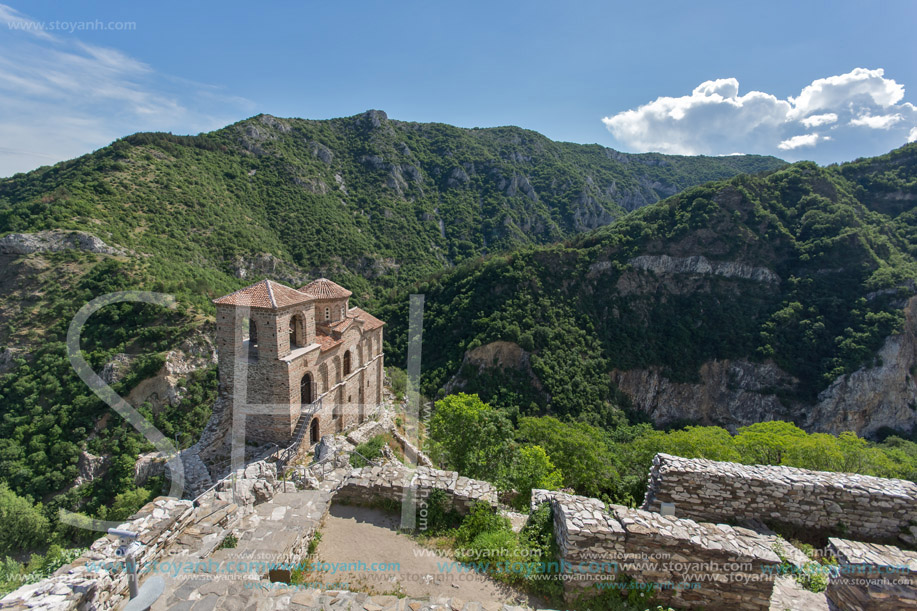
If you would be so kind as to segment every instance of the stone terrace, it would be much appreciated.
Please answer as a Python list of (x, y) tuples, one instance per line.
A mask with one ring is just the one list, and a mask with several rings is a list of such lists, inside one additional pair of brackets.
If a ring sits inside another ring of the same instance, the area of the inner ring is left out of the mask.
[(870, 611), (917, 609), (917, 552), (903, 551), (896, 547), (831, 538), (829, 542), (829, 548), (838, 560), (838, 574), (832, 576), (829, 582), (827, 593), (829, 599), (841, 609), (854, 609)]
[(816, 531), (829, 533), (843, 525), (851, 535), (868, 540), (895, 540), (917, 517), (917, 484), (907, 481), (852, 474), (819, 472), (782, 466), (754, 466), (700, 459), (687, 459), (659, 453), (653, 461), (644, 509), (659, 512), (661, 503), (675, 503), (676, 515), (703, 521), (727, 521), (733, 523), (751, 520), (800, 526)]
[(620, 572), (641, 583), (661, 585), (655, 594), (662, 603), (683, 607), (702, 607), (708, 610), (769, 610), (777, 568), (781, 561), (772, 549), (770, 538), (747, 529), (695, 522), (615, 505), (607, 510), (599, 500), (561, 493), (538, 491), (533, 493), (533, 506), (550, 501), (554, 512), (555, 531), (565, 576), (565, 597), (572, 600), (599, 581), (605, 581)]

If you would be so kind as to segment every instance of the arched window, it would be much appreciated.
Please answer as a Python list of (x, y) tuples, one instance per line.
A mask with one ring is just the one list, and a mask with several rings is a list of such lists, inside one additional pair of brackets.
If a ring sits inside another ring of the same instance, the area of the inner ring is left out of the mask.
[(343, 305), (341, 305), (341, 317), (343, 320), (346, 316), (345, 311), (345, 306)]
[(325, 319), (326, 321), (330, 320), (330, 307), (325, 306)]
[(349, 350), (345, 352), (343, 362), (343, 370), (344, 368), (343, 375), (345, 376), (350, 374), (351, 370), (351, 353)]

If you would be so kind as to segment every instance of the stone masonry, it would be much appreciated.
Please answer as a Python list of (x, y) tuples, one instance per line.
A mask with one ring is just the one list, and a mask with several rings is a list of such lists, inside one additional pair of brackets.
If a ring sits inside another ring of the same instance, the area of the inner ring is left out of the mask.
[(858, 542), (834, 538), (829, 540), (829, 549), (838, 561), (837, 573), (830, 577), (827, 592), (828, 597), (839, 609), (853, 609), (865, 611), (873, 611), (917, 609), (917, 552), (904, 551), (892, 546)]
[(229, 403), (234, 422), (244, 416), (246, 442), (274, 443), (281, 447), (289, 445), (299, 424), (306, 427), (304, 445), (308, 448), (324, 435), (338, 433), (365, 419), (368, 410), (381, 403), (384, 360), (382, 349), (382, 322), (361, 309), (349, 306), (350, 291), (322, 277), (297, 290), (269, 280), (262, 281), (216, 300), (216, 332), (221, 394)]
[(709, 611), (732, 610), (766, 611), (769, 607), (780, 559), (771, 547), (771, 539), (747, 529), (695, 522), (616, 505), (607, 508), (597, 499), (540, 490), (533, 492), (533, 508), (544, 502), (551, 502), (564, 584), (565, 598), (571, 601), (582, 595), (595, 595), (602, 591), (592, 589), (597, 583), (611, 581), (619, 575), (632, 579), (648, 588), (655, 588), (653, 595), (663, 604), (687, 608), (703, 608)]
[(914, 482), (852, 474), (820, 472), (782, 466), (747, 465), (701, 459), (687, 459), (659, 453), (654, 459), (643, 509), (659, 512), (661, 503), (675, 503), (675, 515), (702, 521), (740, 523), (748, 519), (776, 525), (793, 525), (827, 533), (843, 530), (859, 539), (878, 541), (894, 540), (917, 519), (917, 486)]
[(444, 490), (451, 500), (452, 508), (461, 514), (465, 514), (475, 502), (483, 501), (493, 506), (497, 506), (497, 492), (495, 487), (488, 482), (466, 478), (455, 472), (438, 470), (427, 467), (419, 467), (413, 471), (403, 466), (390, 464), (379, 466), (370, 466), (354, 470), (335, 496), (335, 500), (359, 504), (370, 504), (385, 500), (401, 503), (404, 498), (405, 488), (414, 488), (417, 499), (427, 498), (433, 490)]

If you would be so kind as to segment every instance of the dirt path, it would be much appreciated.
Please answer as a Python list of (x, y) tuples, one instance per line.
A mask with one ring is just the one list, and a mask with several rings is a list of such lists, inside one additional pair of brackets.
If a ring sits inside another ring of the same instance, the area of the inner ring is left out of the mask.
[[(441, 565), (451, 563), (452, 559), (420, 546), (409, 537), (397, 532), (399, 517), (374, 509), (333, 504), (321, 530), (321, 540), (317, 548), (316, 562), (323, 562), (322, 570), (313, 572), (307, 579), (333, 585), (348, 582), (349, 589), (374, 594), (392, 594), (400, 596), (422, 597), (435, 596), (455, 597), (468, 601), (526, 604), (537, 608), (542, 601), (516, 591), (505, 585), (473, 572), (447, 572)], [(346, 567), (339, 563), (356, 563)]]

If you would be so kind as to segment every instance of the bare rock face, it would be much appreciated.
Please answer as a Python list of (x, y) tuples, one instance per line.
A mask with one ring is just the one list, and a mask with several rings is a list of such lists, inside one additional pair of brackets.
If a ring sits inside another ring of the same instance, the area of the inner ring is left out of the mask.
[(150, 452), (139, 455), (134, 467), (134, 482), (136, 486), (144, 486), (149, 479), (164, 474), (166, 465), (166, 457), (160, 452)]
[(109, 467), (110, 457), (106, 456), (97, 456), (85, 451), (81, 451), (78, 461), (78, 470), (79, 474), (74, 483), (74, 487), (87, 483), (104, 476)]
[(5, 349), (0, 349), (0, 375), (1, 375), (13, 369), (13, 361), (14, 355), (13, 351), (8, 348), (3, 348)]
[(665, 425), (687, 420), (722, 426), (732, 431), (741, 426), (765, 420), (792, 419), (789, 411), (772, 392), (781, 388), (790, 389), (797, 381), (772, 363), (758, 364), (745, 361), (722, 360), (705, 363), (700, 370), (700, 383), (678, 383), (665, 378), (658, 368), (621, 371), (616, 370), (611, 373), (612, 380), (620, 390), (629, 395), (635, 407), (649, 415), (656, 424)]
[(742, 361), (710, 361), (701, 366), (700, 383), (677, 383), (665, 378), (658, 369), (640, 369), (611, 372), (612, 381), (631, 398), (635, 407), (649, 415), (658, 426), (684, 420), (720, 425), (730, 430), (757, 422), (778, 419), (794, 421), (807, 430), (837, 434), (848, 430), (869, 438), (885, 427), (900, 431), (911, 431), (917, 424), (917, 382), (912, 372), (917, 370), (917, 297), (912, 297), (905, 306), (906, 322), (902, 333), (888, 337), (878, 354), (880, 365), (873, 367), (865, 367), (837, 379), (819, 395), (815, 404), (784, 404), (774, 392), (793, 389), (797, 381), (774, 364)]
[(878, 354), (880, 364), (876, 367), (864, 368), (838, 378), (818, 396), (818, 402), (808, 414), (807, 427), (836, 434), (850, 429), (862, 435), (872, 435), (884, 427), (905, 431), (917, 426), (917, 381), (912, 373), (917, 369), (917, 297), (912, 297), (905, 308), (905, 328), (901, 334), (888, 337)]
[(652, 271), (658, 274), (684, 274), (717, 275), (729, 278), (740, 278), (762, 282), (775, 283), (781, 279), (772, 270), (762, 267), (758, 267), (739, 262), (717, 261), (709, 261), (705, 256), (673, 257), (666, 255), (645, 255), (636, 257), (628, 262), (635, 268)]
[(148, 401), (155, 411), (167, 405), (176, 405), (180, 402), (185, 390), (180, 384), (183, 378), (194, 371), (205, 368), (216, 363), (216, 351), (210, 339), (202, 334), (184, 341), (178, 350), (170, 351), (162, 368), (156, 375), (141, 382), (128, 394), (128, 401), (136, 407)]
[(103, 381), (107, 384), (114, 384), (120, 381), (126, 376), (129, 371), (134, 358), (124, 353), (120, 353), (115, 355), (111, 361), (105, 364), (100, 375)]
[(504, 369), (508, 368), (522, 370), (528, 374), (533, 384), (539, 391), (544, 391), (540, 381), (531, 369), (530, 359), (531, 354), (523, 349), (517, 343), (504, 341), (495, 341), (466, 352), (461, 366), (458, 373), (447, 383), (444, 389), (447, 394), (460, 391), (466, 381), (462, 377), (462, 371), (469, 365), (475, 367), (480, 371), (486, 368), (495, 366)]
[(79, 231), (48, 230), (29, 234), (15, 233), (0, 238), (0, 254), (23, 255), (36, 253), (55, 252), (70, 250), (76, 250), (111, 255), (125, 255), (123, 250), (109, 246), (98, 237), (90, 233)]

